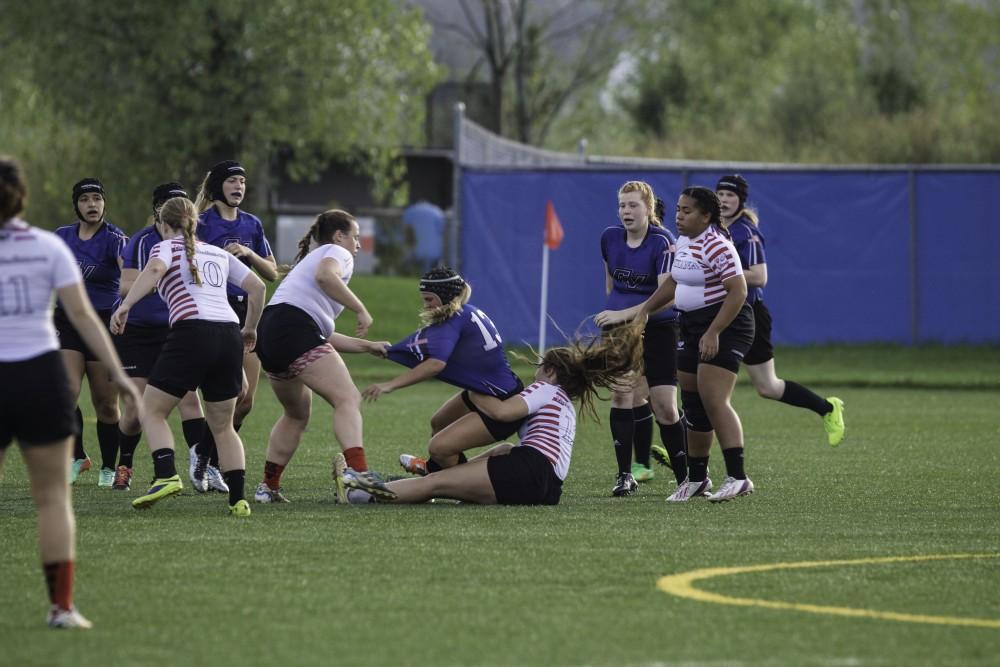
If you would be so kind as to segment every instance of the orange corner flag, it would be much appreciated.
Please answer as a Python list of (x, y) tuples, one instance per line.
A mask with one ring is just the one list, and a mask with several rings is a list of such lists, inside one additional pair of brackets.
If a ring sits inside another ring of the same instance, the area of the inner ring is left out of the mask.
[(545, 245), (551, 250), (556, 250), (560, 245), (564, 238), (564, 231), (551, 201), (546, 201), (544, 239)]

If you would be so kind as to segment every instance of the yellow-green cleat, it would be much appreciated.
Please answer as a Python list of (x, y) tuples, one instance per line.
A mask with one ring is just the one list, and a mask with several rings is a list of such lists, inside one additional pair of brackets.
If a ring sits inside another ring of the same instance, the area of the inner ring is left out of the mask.
[(651, 457), (659, 464), (672, 469), (669, 453), (663, 445), (655, 443), (651, 445)]
[(251, 515), (251, 509), (248, 501), (244, 499), (240, 499), (233, 505), (229, 506), (229, 510), (231, 515), (239, 517), (247, 517)]
[(836, 397), (828, 397), (826, 400), (833, 406), (832, 410), (823, 416), (824, 427), (827, 433), (829, 444), (835, 447), (843, 440), (846, 429), (843, 414), (844, 409), (842, 400)]
[(146, 494), (139, 497), (132, 501), (132, 506), (137, 509), (147, 509), (160, 500), (182, 492), (183, 486), (179, 477), (176, 473), (173, 477), (159, 479), (155, 479)]
[(633, 463), (631, 467), (632, 476), (636, 481), (641, 483), (651, 481), (655, 476), (654, 470), (650, 467), (637, 463)]

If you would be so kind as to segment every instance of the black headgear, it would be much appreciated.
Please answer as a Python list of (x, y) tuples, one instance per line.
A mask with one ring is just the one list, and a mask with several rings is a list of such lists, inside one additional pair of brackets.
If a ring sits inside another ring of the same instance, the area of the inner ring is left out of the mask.
[(421, 277), (419, 288), (420, 292), (428, 292), (438, 295), (443, 304), (447, 304), (457, 297), (461, 295), (466, 285), (464, 279), (455, 271), (447, 267), (438, 267), (430, 270)]
[(84, 194), (97, 192), (103, 197), (101, 198), (106, 198), (105, 192), (102, 184), (97, 178), (89, 177), (81, 180), (73, 186), (72, 201), (78, 219), (82, 220), (83, 216), (80, 211), (77, 205), (79, 198)]
[(229, 178), (233, 176), (240, 175), (246, 177), (246, 172), (242, 165), (236, 161), (231, 160), (227, 160), (218, 163), (211, 168), (206, 185), (207, 190), (210, 197), (213, 201), (220, 201), (229, 205), (223, 194), (222, 185)]
[(190, 199), (188, 193), (184, 190), (183, 186), (176, 182), (169, 182), (157, 186), (154, 190), (152, 196), (152, 206), (154, 214), (168, 200), (175, 197), (182, 197)]
[(746, 180), (738, 174), (734, 174), (724, 176), (719, 180), (715, 191), (727, 191), (732, 192), (738, 196), (740, 208), (744, 207), (748, 194), (748, 184)]

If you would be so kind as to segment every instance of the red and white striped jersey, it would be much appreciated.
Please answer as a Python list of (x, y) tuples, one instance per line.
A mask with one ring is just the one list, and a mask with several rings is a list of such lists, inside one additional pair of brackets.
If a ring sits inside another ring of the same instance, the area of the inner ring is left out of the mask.
[(692, 239), (681, 237), (670, 273), (677, 285), (675, 297), (675, 309), (684, 312), (694, 311), (723, 301), (727, 294), (722, 282), (743, 273), (738, 255), (733, 245), (713, 227), (709, 226), (703, 233)]
[(576, 421), (576, 412), (571, 400), (560, 386), (537, 380), (518, 395), (528, 404), (529, 416), (519, 429), (520, 445), (533, 447), (545, 455), (552, 465), (555, 473), (560, 480), (565, 480), (568, 473), (575, 435)]
[(185, 251), (183, 238), (177, 237), (158, 243), (151, 252), (150, 259), (159, 259), (168, 268), (159, 282), (157, 291), (168, 306), (170, 327), (180, 320), (194, 319), (217, 322), (229, 322), (238, 323), (238, 319), (228, 302), (226, 282), (240, 286), (251, 270), (232, 254), (218, 247), (199, 241), (195, 241), (195, 260), (203, 284), (198, 285), (194, 282)]

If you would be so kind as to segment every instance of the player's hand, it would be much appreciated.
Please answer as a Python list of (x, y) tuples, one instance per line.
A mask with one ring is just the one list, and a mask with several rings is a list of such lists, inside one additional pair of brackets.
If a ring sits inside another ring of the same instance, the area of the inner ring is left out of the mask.
[(130, 308), (126, 306), (122, 305), (113, 314), (110, 321), (110, 331), (114, 334), (119, 335), (123, 334), (127, 321)]
[(699, 340), (699, 355), (701, 360), (706, 361), (710, 360), (716, 356), (719, 350), (719, 334), (707, 331)]
[(250, 252), (249, 248), (241, 244), (233, 242), (235, 243), (229, 243), (223, 248), (228, 252), (239, 258), (243, 258)]
[(358, 337), (364, 337), (370, 327), (373, 323), (373, 319), (367, 310), (363, 310), (357, 314), (357, 326), (355, 335)]
[(374, 356), (381, 358), (386, 358), (387, 356), (388, 350), (391, 345), (390, 341), (373, 341), (369, 343), (367, 351)]
[(624, 321), (624, 317), (622, 317), (622, 311), (614, 310), (603, 310), (594, 317), (594, 321), (598, 326), (603, 327), (614, 325)]
[(255, 329), (244, 328), (241, 332), (241, 335), (243, 340), (244, 352), (251, 352), (255, 346), (257, 338), (257, 334)]
[(389, 387), (388, 383), (376, 383), (366, 388), (362, 393), (364, 399), (369, 402), (375, 402), (381, 396), (392, 392), (392, 388)]

